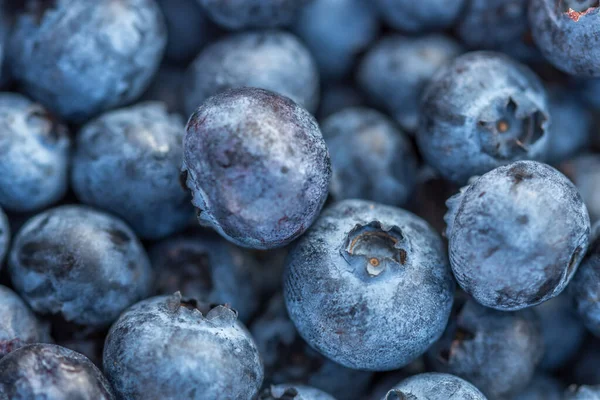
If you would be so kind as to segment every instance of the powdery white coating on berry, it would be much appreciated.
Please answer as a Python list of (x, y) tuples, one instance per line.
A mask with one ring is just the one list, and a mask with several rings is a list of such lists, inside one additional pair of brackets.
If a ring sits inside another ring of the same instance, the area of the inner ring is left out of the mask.
[(165, 103), (149, 102), (106, 113), (84, 126), (78, 134), (71, 179), (73, 188), (81, 202), (112, 212), (130, 224), (140, 237), (154, 239), (167, 236), (184, 228), (193, 220), (193, 208), (190, 195), (179, 183), (180, 166), (183, 153), (182, 143), (185, 130), (181, 116), (167, 113)]
[(50, 344), (32, 344), (21, 348), (0, 359), (0, 397), (12, 400), (28, 400), (33, 399), (56, 400), (74, 399), (89, 400), (110, 400), (114, 399), (109, 383), (95, 365), (83, 355), (63, 347)]
[(410, 32), (419, 32), (435, 30), (442, 30), (452, 25), (457, 19), (467, 0), (422, 0), (418, 1), (410, 0), (374, 0), (379, 8), (381, 16), (389, 25), (398, 30)]
[(105, 110), (129, 103), (142, 94), (156, 70), (163, 54), (167, 38), (163, 15), (154, 0), (58, 0), (51, 2), (41, 0), (26, 0), (26, 11), (18, 17), (10, 45), (11, 72), (28, 94), (65, 119), (76, 121), (83, 121)]
[(338, 203), (325, 210), (312, 228), (297, 242), (289, 254), (284, 277), (284, 294), (289, 315), (303, 338), (313, 347), (332, 360), (350, 368), (366, 370), (392, 370), (406, 365), (425, 352), (428, 347), (440, 337), (447, 323), (453, 299), (454, 285), (441, 239), (427, 223), (407, 211), (366, 201), (347, 200)]
[(198, 0), (204, 8), (209, 16), (218, 24), (230, 29), (267, 28), (278, 27), (288, 25), (296, 18), (298, 13), (303, 6), (312, 0), (229, 0), (225, 1), (221, 0)]
[(9, 257), (9, 272), (15, 289), (35, 312), (43, 314), (60, 314), (65, 320), (94, 328), (104, 327), (113, 322), (125, 308), (150, 294), (152, 282), (152, 270), (144, 249), (130, 228), (117, 218), (87, 207), (74, 205), (54, 208), (33, 217), (23, 226), (16, 236)]
[(587, 250), (591, 228), (587, 210), (575, 186), (563, 175), (548, 165), (532, 161), (521, 161), (497, 168), (477, 179), (458, 195), (448, 201), (449, 210), (446, 216), (450, 261), (456, 279), (461, 287), (483, 305), (500, 310), (517, 310), (538, 304), (558, 295), (570, 281)]
[(453, 375), (441, 373), (424, 373), (413, 376), (402, 381), (392, 389), (388, 393), (382, 400), (450, 400), (454, 399), (459, 400), (488, 400), (475, 386), (465, 380)]
[(420, 37), (409, 37), (397, 35), (386, 36), (373, 46), (367, 53), (359, 65), (358, 74), (358, 81), (361, 87), (374, 103), (381, 105), (391, 114), (402, 127), (412, 133), (417, 129), (420, 112), (419, 104), (425, 87), (436, 72), (443, 66), (462, 53), (462, 49), (458, 43), (449, 37), (438, 34), (433, 34)]
[(32, 211), (46, 207), (59, 200), (67, 191), (69, 157), (71, 142), (66, 127), (59, 123), (41, 106), (18, 94), (5, 92), (0, 94), (0, 123), (3, 127), (0, 131), (0, 205), (8, 210), (19, 212)]
[(118, 399), (161, 399), (172, 398), (175, 392), (178, 398), (193, 399), (252, 399), (258, 392), (263, 379), (263, 367), (256, 347), (250, 335), (241, 323), (236, 320), (237, 314), (227, 307), (219, 306), (201, 311), (201, 307), (193, 300), (182, 300), (181, 295), (177, 293), (170, 296), (161, 296), (148, 299), (136, 304), (123, 313), (111, 328), (106, 339), (103, 358), (104, 370), (115, 391)]
[(327, 197), (331, 171), (329, 154), (316, 121), (306, 110), (287, 98), (265, 90), (253, 88), (229, 89), (207, 100), (190, 118), (184, 140), (183, 172), (187, 174), (187, 185), (193, 196), (193, 203), (199, 210), (200, 224), (210, 225), (227, 239), (241, 246), (262, 249), (266, 249), (284, 246), (301, 235), (316, 219)]
[(550, 121), (547, 95), (543, 84), (533, 72), (523, 65), (502, 54), (493, 52), (472, 52), (459, 57), (436, 73), (424, 93), (421, 105), (421, 116), (417, 138), (419, 148), (429, 165), (433, 166), (447, 179), (460, 183), (466, 182), (471, 176), (483, 174), (498, 166), (522, 159), (544, 159), (549, 148), (548, 131)]
[(600, 77), (600, 3), (596, 0), (531, 0), (529, 6), (529, 20), (534, 41), (546, 59), (557, 68), (569, 74), (585, 77)]
[(11, 237), (11, 232), (9, 223), (8, 218), (0, 206), (0, 269), (1, 269), (6, 255), (8, 251)]
[(331, 185), (331, 195), (335, 200), (352, 199), (364, 199), (395, 206), (400, 206), (407, 203), (413, 191), (417, 169), (417, 160), (411, 143), (392, 121), (382, 114), (370, 108), (348, 108), (329, 117), (322, 122), (321, 129), (330, 151), (333, 173)]
[(50, 342), (49, 325), (41, 321), (37, 317), (20, 297), (10, 289), (4, 286), (0, 285), (0, 359), (9, 353), (29, 343), (35, 343)]
[(600, 385), (594, 386), (579, 386), (573, 385), (568, 388), (564, 395), (563, 400), (600, 400)]
[(259, 400), (336, 400), (335, 398), (327, 393), (315, 388), (303, 385), (291, 384), (282, 384), (269, 387), (260, 395)]
[(251, 87), (266, 89), (290, 98), (311, 112), (316, 111), (319, 99), (319, 74), (313, 57), (302, 43), (292, 34), (281, 31), (260, 31), (234, 34), (213, 43), (202, 51), (188, 69), (184, 87), (185, 105), (186, 114), (190, 115), (208, 98), (230, 88)]

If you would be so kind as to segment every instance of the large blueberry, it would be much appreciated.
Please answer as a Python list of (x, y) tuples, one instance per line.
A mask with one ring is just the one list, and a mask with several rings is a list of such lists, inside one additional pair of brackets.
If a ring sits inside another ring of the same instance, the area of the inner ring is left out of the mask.
[(532, 71), (508, 57), (496, 52), (472, 52), (459, 57), (436, 73), (424, 93), (421, 108), (419, 127), (417, 136), (419, 148), (425, 160), (446, 178), (461, 183), (466, 182), (471, 176), (485, 173), (494, 168), (521, 159), (544, 159), (548, 150), (549, 109), (547, 95), (542, 83)]
[(415, 184), (417, 169), (417, 161), (412, 144), (396, 126), (392, 121), (382, 114), (369, 108), (348, 108), (328, 117), (321, 125), (322, 132), (330, 151), (333, 173), (331, 185), (331, 195), (335, 200), (352, 199), (365, 199), (389, 205), (401, 206), (407, 203)]
[(418, 1), (410, 0), (375, 0), (381, 15), (388, 24), (394, 28), (402, 31), (417, 32), (435, 30), (441, 30), (451, 26), (460, 16), (466, 0), (422, 0)]
[(594, 223), (600, 220), (600, 156), (597, 154), (582, 154), (571, 160), (562, 164), (561, 169), (573, 182), (579, 191), (588, 209), (591, 221)]
[(257, 309), (259, 298), (252, 282), (253, 276), (259, 269), (255, 260), (252, 255), (226, 241), (214, 233), (172, 237), (154, 246), (150, 252), (150, 257), (156, 278), (155, 291), (159, 294), (171, 294), (179, 290), (184, 296), (194, 298), (204, 303), (217, 304), (227, 304), (237, 311), (242, 321), (247, 321)]
[(82, 121), (105, 110), (131, 102), (141, 95), (156, 70), (161, 59), (167, 40), (164, 18), (155, 0), (53, 0), (25, 0), (25, 10), (17, 19), (10, 43), (10, 64), (12, 73), (29, 95), (65, 119), (76, 121)]
[[(536, 374), (525, 389), (511, 399), (516, 400), (564, 400), (562, 396), (564, 389), (561, 383), (555, 378), (549, 375), (540, 374)], [(552, 347), (552, 351), (557, 350), (557, 347)]]
[(17, 294), (7, 287), (0, 285), (0, 359), (10, 352), (30, 343), (50, 342), (49, 326), (45, 323), (38, 319), (28, 306)]
[(0, 268), (1, 270), (6, 255), (8, 251), (11, 238), (11, 232), (8, 218), (0, 206)]
[(106, 326), (113, 322), (125, 308), (150, 294), (152, 282), (152, 270), (144, 249), (130, 228), (120, 220), (110, 215), (82, 206), (61, 206), (36, 215), (23, 226), (14, 239), (9, 259), (9, 272), (16, 290), (35, 312), (46, 314), (58, 314), (68, 321), (93, 328)]
[(304, 109), (289, 99), (265, 90), (253, 88), (229, 89), (207, 100), (190, 118), (184, 140), (183, 170), (187, 177), (187, 185), (193, 196), (193, 203), (199, 210), (199, 223), (211, 226), (227, 239), (241, 246), (265, 249), (283, 246), (300, 236), (316, 219), (327, 197), (331, 171), (329, 153), (315, 119)]
[(169, 114), (164, 103), (151, 102), (109, 112), (85, 125), (78, 135), (72, 171), (72, 186), (81, 202), (109, 211), (119, 216), (129, 223), (140, 237), (154, 239), (164, 237), (182, 229), (193, 220), (193, 208), (190, 195), (180, 184), (179, 177), (183, 148), (184, 123), (178, 115)]
[(316, 64), (306, 47), (292, 34), (281, 31), (262, 31), (234, 34), (213, 43), (201, 52), (188, 69), (185, 80), (184, 93), (185, 108), (187, 115), (191, 114), (210, 97), (230, 88), (255, 87), (269, 90), (290, 98), (311, 112), (316, 110), (319, 98), (319, 76)]
[(114, 399), (109, 383), (95, 365), (83, 355), (60, 346), (49, 344), (32, 344), (23, 347), (11, 353), (0, 360), (0, 398), (8, 400), (30, 400), (34, 399), (55, 400), (110, 400)]
[(259, 397), (258, 400), (336, 400), (334, 397), (318, 389), (307, 386), (294, 384), (279, 384), (281, 385), (272, 386), (264, 390)]
[(397, 35), (385, 37), (370, 49), (360, 64), (358, 71), (358, 82), (373, 103), (378, 104), (387, 110), (398, 122), (405, 129), (411, 132), (415, 131), (418, 127), (420, 103), (422, 93), (432, 76), (441, 68), (461, 53), (461, 47), (451, 38), (441, 35), (430, 35), (418, 37), (409, 37)]
[(573, 75), (592, 77), (600, 77), (600, 4), (598, 0), (531, 0), (529, 6), (529, 17), (534, 41), (547, 60), (560, 70)]
[(0, 93), (0, 123), (3, 127), (0, 131), (0, 206), (11, 211), (22, 212), (38, 210), (58, 201), (66, 193), (68, 181), (68, 172), (71, 142), (66, 128), (55, 120), (43, 107), (18, 94), (12, 93)]
[(521, 161), (497, 168), (475, 180), (447, 202), (449, 210), (446, 216), (450, 262), (456, 279), (461, 287), (483, 305), (501, 310), (515, 310), (535, 305), (558, 295), (566, 286), (573, 276), (587, 249), (591, 229), (587, 210), (575, 186), (563, 175), (548, 165), (531, 161)]
[(225, 1), (221, 0), (198, 0), (212, 19), (219, 24), (230, 29), (259, 28), (277, 27), (287, 25), (293, 22), (301, 8), (312, 0), (229, 0)]
[(520, 392), (528, 385), (543, 354), (543, 343), (536, 315), (530, 309), (516, 312), (501, 312), (484, 307), (469, 299), (467, 302), (456, 307), (456, 316), (451, 319), (441, 340), (434, 345), (428, 353), (431, 365), (435, 370), (460, 376), (470, 382), (492, 399), (506, 398)]
[(426, 373), (416, 375), (404, 380), (390, 390), (382, 400), (445, 400), (453, 398), (464, 400), (487, 400), (480, 390), (465, 380), (453, 375), (442, 373)]
[(335, 204), (323, 212), (313, 227), (297, 242), (289, 254), (284, 277), (284, 293), (289, 315), (303, 338), (312, 346), (327, 357), (347, 367), (366, 370), (388, 370), (400, 368), (424, 353), (428, 347), (440, 337), (447, 323), (453, 299), (454, 286), (441, 239), (423, 220), (404, 210), (362, 200), (347, 200)]
[(256, 347), (251, 337), (243, 325), (237, 321), (237, 314), (226, 306), (206, 307), (193, 300), (184, 300), (178, 292), (173, 295), (154, 297), (136, 304), (124, 312), (111, 328), (106, 339), (103, 361), (104, 370), (116, 393), (118, 399), (165, 399), (174, 397), (189, 399), (252, 399), (258, 392), (263, 379), (263, 367)]

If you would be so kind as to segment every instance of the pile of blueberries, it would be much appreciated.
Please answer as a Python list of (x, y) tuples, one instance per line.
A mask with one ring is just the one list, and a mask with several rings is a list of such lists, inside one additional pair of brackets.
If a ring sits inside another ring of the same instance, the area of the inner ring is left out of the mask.
[(0, 400), (600, 400), (600, 221), (600, 150), (600, 0), (0, 0), (0, 357)]

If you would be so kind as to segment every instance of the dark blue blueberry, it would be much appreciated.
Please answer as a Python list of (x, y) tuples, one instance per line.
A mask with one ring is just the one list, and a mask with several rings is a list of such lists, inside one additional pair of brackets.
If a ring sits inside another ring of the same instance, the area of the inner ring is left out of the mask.
[(390, 26), (401, 31), (416, 32), (439, 30), (449, 27), (458, 19), (467, 0), (422, 0), (418, 1), (410, 0), (375, 0), (381, 15)]
[(469, 299), (467, 302), (456, 307), (456, 316), (451, 319), (441, 340), (434, 345), (428, 353), (431, 366), (438, 371), (454, 374), (470, 382), (492, 399), (509, 398), (525, 389), (529, 383), (543, 354), (543, 341), (536, 315), (530, 309), (516, 312), (501, 312), (484, 307)]
[[(542, 374), (536, 374), (530, 382), (527, 388), (511, 399), (514, 400), (563, 400), (562, 395), (564, 391), (563, 385), (556, 379), (551, 376)], [(557, 350), (558, 346), (551, 349), (553, 351)]]
[(447, 400), (453, 398), (464, 400), (487, 400), (480, 390), (465, 380), (453, 375), (442, 373), (426, 373), (417, 375), (404, 380), (391, 389), (382, 400)]
[(256, 347), (251, 337), (243, 325), (237, 321), (237, 314), (226, 306), (207, 307), (192, 300), (183, 300), (178, 292), (173, 295), (155, 297), (136, 304), (124, 312), (111, 328), (106, 339), (103, 361), (105, 374), (112, 385), (118, 399), (166, 399), (175, 397), (189, 399), (252, 399), (258, 392), (263, 379), (263, 367)]
[(18, 17), (11, 39), (9, 59), (12, 74), (29, 95), (67, 120), (82, 121), (103, 111), (131, 102), (141, 95), (157, 69), (165, 48), (167, 37), (163, 16), (155, 0), (98, 0), (91, 2), (87, 0), (25, 0), (26, 11)]
[(496, 169), (476, 179), (447, 202), (449, 210), (446, 216), (450, 261), (456, 279), (461, 287), (483, 305), (500, 310), (517, 310), (538, 304), (558, 295), (567, 286), (587, 250), (591, 228), (587, 210), (575, 186), (563, 175), (548, 165), (532, 161), (520, 161)]
[(11, 232), (8, 218), (0, 206), (0, 268), (1, 270), (6, 255), (8, 251), (11, 237)]
[(198, 0), (212, 19), (220, 25), (229, 29), (260, 28), (278, 27), (288, 25), (293, 22), (301, 8), (312, 0), (229, 0), (225, 1), (221, 0)]
[(180, 236), (171, 238), (159, 243), (152, 248), (150, 256), (156, 279), (155, 289), (157, 294), (171, 294), (179, 290), (184, 296), (194, 298), (204, 303), (215, 304), (227, 304), (237, 311), (242, 321), (247, 321), (257, 309), (258, 295), (252, 282), (253, 274), (259, 268), (252, 255), (232, 245), (217, 235), (210, 232), (210, 234)]
[(207, 100), (190, 118), (184, 142), (183, 170), (187, 177), (187, 185), (194, 197), (193, 203), (199, 210), (200, 224), (211, 226), (227, 239), (241, 246), (263, 249), (284, 246), (300, 236), (316, 219), (327, 197), (331, 173), (329, 153), (315, 119), (304, 109), (289, 99), (271, 92), (254, 88), (229, 89)]
[(282, 294), (277, 294), (271, 298), (264, 313), (254, 321), (251, 327), (251, 333), (255, 340), (265, 366), (265, 373), (270, 383), (279, 384), (290, 382), (302, 383), (322, 390), (344, 400), (361, 400), (373, 376), (373, 373), (346, 368), (326, 358), (311, 348), (302, 340), (287, 313)]
[(600, 220), (600, 156), (596, 154), (583, 154), (561, 165), (561, 170), (573, 181), (580, 193), (583, 200), (586, 205), (592, 222), (594, 223)]
[(20, 348), (0, 360), (0, 398), (10, 400), (110, 400), (114, 398), (109, 384), (98, 368), (91, 361), (81, 354), (60, 346), (49, 344), (32, 344)]
[(440, 35), (431, 35), (419, 37), (408, 37), (397, 35), (385, 37), (372, 47), (361, 62), (358, 72), (358, 81), (364, 92), (368, 95), (372, 102), (386, 109), (398, 122), (405, 129), (412, 132), (417, 129), (419, 118), (419, 104), (423, 91), (436, 71), (456, 57), (461, 54), (461, 48), (453, 39)]
[(347, 200), (335, 204), (323, 212), (315, 224), (292, 248), (288, 257), (284, 278), (284, 291), (288, 312), (300, 334), (311, 346), (332, 360), (348, 367), (365, 370), (392, 370), (406, 365), (425, 352), (428, 347), (440, 337), (447, 323), (453, 299), (454, 286), (441, 239), (423, 220), (404, 210), (361, 200)]
[(8, 210), (18, 212), (34, 211), (48, 206), (59, 200), (66, 193), (68, 181), (68, 170), (71, 142), (66, 128), (55, 120), (39, 105), (18, 94), (10, 93), (0, 93), (0, 123), (3, 127), (0, 131), (0, 206)]
[(168, 113), (163, 103), (151, 102), (109, 112), (85, 125), (78, 135), (72, 171), (72, 186), (81, 202), (109, 211), (119, 216), (129, 223), (140, 237), (154, 239), (164, 237), (182, 229), (193, 220), (193, 208), (190, 195), (180, 184), (179, 177), (183, 148), (184, 123), (180, 117)]
[(545, 159), (548, 149), (549, 108), (546, 92), (539, 78), (526, 67), (504, 55), (493, 52), (472, 52), (459, 57), (436, 73), (425, 91), (421, 107), (419, 128), (417, 137), (419, 148), (427, 163), (434, 167), (446, 178), (463, 184), (472, 176), (482, 174), (502, 165), (521, 159)]
[(130, 228), (120, 220), (110, 215), (82, 206), (61, 206), (37, 215), (28, 221), (16, 235), (9, 257), (9, 270), (14, 288), (35, 312), (46, 314), (58, 314), (67, 321), (93, 328), (106, 326), (113, 322), (125, 308), (150, 294), (152, 283), (152, 270), (144, 249)]
[(566, 392), (562, 400), (600, 400), (600, 385), (596, 386), (571, 386)]
[(407, 203), (415, 185), (417, 169), (417, 161), (412, 144), (396, 126), (392, 121), (382, 114), (369, 108), (348, 108), (332, 115), (322, 122), (321, 129), (330, 151), (333, 172), (330, 193), (335, 200), (354, 199), (365, 199), (389, 205), (401, 206)]
[(307, 386), (295, 384), (279, 384), (281, 385), (272, 386), (264, 391), (259, 397), (259, 400), (332, 400), (336, 400), (334, 397), (318, 389)]
[(590, 77), (600, 77), (600, 5), (598, 0), (531, 0), (529, 6), (529, 17), (534, 41), (546, 59), (559, 69), (569, 74)]
[(353, 86), (350, 84), (341, 83), (337, 84), (330, 84), (324, 87), (323, 87), (319, 104), (318, 118), (321, 120), (333, 114), (346, 108), (364, 106), (366, 103), (361, 93)]
[(298, 39), (289, 33), (281, 31), (264, 31), (262, 32), (248, 32), (231, 35), (213, 43), (201, 52), (188, 69), (185, 80), (184, 91), (185, 110), (188, 115), (192, 113), (210, 97), (231, 88), (254, 87), (269, 90), (290, 98), (311, 112), (316, 110), (319, 98), (319, 77), (317, 67), (310, 53)]
[(27, 344), (31, 343), (50, 342), (49, 326), (45, 323), (38, 319), (32, 311), (20, 297), (10, 289), (4, 286), (0, 285), (0, 359), (9, 353)]
[(307, 46), (315, 57), (321, 73), (321, 77), (328, 80), (334, 80), (344, 77), (351, 69), (355, 61), (357, 54), (364, 50), (377, 36), (379, 28), (379, 19), (375, 8), (370, 0), (313, 0), (303, 8), (294, 26), (294, 30)]

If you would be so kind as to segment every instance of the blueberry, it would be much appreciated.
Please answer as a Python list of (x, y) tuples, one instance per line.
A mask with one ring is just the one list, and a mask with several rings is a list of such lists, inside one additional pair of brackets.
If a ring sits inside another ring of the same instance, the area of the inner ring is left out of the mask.
[(286, 400), (336, 400), (334, 397), (318, 389), (303, 385), (285, 384), (274, 386), (272, 386), (261, 393), (258, 400), (279, 400), (277, 399)]
[(529, 383), (543, 354), (543, 343), (536, 315), (530, 309), (516, 312), (501, 312), (484, 307), (471, 300), (456, 307), (456, 316), (452, 318), (441, 340), (434, 345), (428, 353), (432, 367), (438, 371), (454, 374), (470, 382), (492, 399), (507, 398), (522, 391)]
[(32, 344), (20, 348), (0, 360), (0, 398), (8, 400), (29, 400), (33, 399), (56, 400), (110, 400), (114, 399), (110, 386), (100, 371), (85, 356), (60, 346), (49, 344)]
[(424, 353), (428, 347), (440, 337), (448, 320), (453, 299), (453, 283), (441, 239), (423, 220), (404, 210), (360, 200), (347, 200), (335, 204), (323, 212), (313, 227), (297, 242), (289, 254), (284, 277), (284, 293), (289, 315), (303, 338), (318, 351), (334, 361), (351, 368), (366, 370), (388, 370), (400, 368)]
[(322, 88), (321, 98), (320, 98), (318, 115), (320, 120), (346, 108), (364, 106), (366, 103), (362, 95), (353, 85), (345, 83), (338, 83), (336, 84), (330, 84)]
[(208, 234), (179, 236), (170, 238), (154, 246), (149, 254), (156, 277), (156, 288), (157, 294), (171, 294), (180, 290), (184, 296), (191, 297), (205, 303), (222, 304), (228, 304), (238, 312), (241, 320), (246, 322), (253, 314), (257, 308), (258, 295), (252, 283), (252, 274), (258, 267), (252, 255), (232, 245), (215, 234)]
[(184, 90), (185, 109), (187, 114), (191, 114), (208, 98), (230, 88), (255, 87), (269, 90), (290, 98), (311, 112), (316, 110), (319, 98), (319, 77), (317, 67), (310, 53), (296, 37), (283, 31), (260, 31), (235, 34), (214, 42), (201, 52), (189, 68), (186, 74)]
[(544, 159), (548, 150), (549, 107), (546, 92), (540, 80), (526, 67), (506, 56), (496, 52), (472, 52), (459, 57), (438, 71), (424, 92), (417, 140), (424, 159), (446, 178), (461, 183), (466, 182), (471, 176), (485, 173), (494, 168), (521, 159)]
[(500, 310), (517, 310), (538, 304), (558, 295), (570, 281), (587, 249), (591, 229), (587, 210), (575, 186), (563, 175), (548, 165), (532, 161), (520, 161), (496, 169), (478, 178), (447, 202), (449, 210), (446, 216), (450, 261), (456, 279), (461, 287), (483, 305)]
[(293, 29), (307, 45), (315, 57), (322, 77), (328, 80), (337, 80), (348, 74), (353, 66), (356, 56), (362, 51), (376, 38), (379, 28), (378, 16), (375, 8), (369, 0), (313, 0), (303, 8)]
[(251, 337), (242, 324), (237, 321), (237, 314), (226, 306), (206, 307), (193, 300), (185, 300), (177, 293), (173, 295), (154, 297), (136, 304), (124, 312), (111, 328), (106, 339), (103, 361), (105, 372), (119, 399), (173, 398), (175, 392), (178, 398), (195, 399), (251, 399), (258, 393), (263, 377), (263, 367), (256, 347)]
[(6, 255), (9, 249), (10, 240), (11, 236), (11, 232), (8, 218), (0, 206), (0, 268), (1, 270)]
[(184, 124), (179, 116), (169, 114), (164, 103), (151, 102), (109, 112), (83, 126), (78, 136), (72, 171), (72, 186), (81, 202), (112, 212), (130, 224), (140, 237), (154, 239), (164, 237), (182, 229), (193, 220), (193, 208), (189, 194), (179, 183), (179, 173), (183, 151), (182, 147)]
[(17, 18), (9, 49), (11, 72), (29, 95), (65, 119), (75, 121), (82, 121), (103, 111), (131, 102), (141, 95), (157, 68), (162, 56), (167, 38), (163, 16), (155, 0), (101, 0), (90, 2), (86, 0), (25, 0), (26, 11)]
[[(536, 374), (527, 387), (527, 388), (511, 399), (516, 400), (563, 400), (562, 395), (564, 389), (560, 382), (551, 376), (542, 374)], [(557, 350), (557, 347), (553, 347), (552, 350)]]
[(207, 100), (190, 118), (184, 140), (183, 170), (187, 177), (187, 185), (194, 197), (193, 204), (199, 208), (199, 219), (202, 224), (211, 226), (227, 239), (241, 246), (265, 249), (283, 246), (300, 236), (317, 217), (326, 199), (331, 173), (329, 154), (316, 121), (308, 112), (289, 99), (265, 90), (253, 88), (229, 89)]
[(600, 192), (600, 156), (596, 154), (583, 154), (561, 165), (561, 169), (573, 182), (577, 187), (587, 207), (592, 222), (600, 221), (600, 199), (598, 195)]
[(86, 207), (73, 205), (57, 207), (35, 216), (26, 223), (16, 235), (9, 259), (9, 271), (14, 287), (35, 312), (46, 314), (58, 314), (68, 321), (93, 328), (107, 326), (127, 307), (150, 294), (152, 279), (151, 267), (144, 249), (129, 227), (117, 218)]
[(10, 289), (4, 286), (0, 285), (0, 359), (9, 353), (27, 344), (31, 343), (50, 342), (49, 326), (38, 319), (21, 298)]
[(278, 27), (288, 25), (293, 22), (301, 8), (312, 0), (229, 0), (225, 1), (219, 0), (198, 0), (212, 19), (220, 25), (229, 29), (260, 28)]
[(568, 389), (563, 398), (563, 400), (600, 400), (600, 385), (598, 386), (572, 386)]
[(55, 120), (43, 107), (18, 94), (10, 93), (0, 93), (0, 122), (3, 127), (0, 133), (0, 205), (8, 210), (18, 212), (34, 211), (48, 206), (58, 201), (67, 191), (69, 157), (71, 142), (66, 128)]
[(405, 129), (412, 132), (417, 129), (419, 117), (419, 103), (424, 89), (436, 71), (456, 57), (461, 53), (461, 48), (453, 39), (440, 35), (430, 35), (419, 37), (408, 37), (397, 35), (385, 36), (367, 52), (358, 69), (358, 81), (361, 87), (368, 95), (373, 103), (378, 104), (387, 110), (398, 122)]
[(467, 400), (487, 400), (485, 396), (474, 386), (470, 383), (456, 376), (442, 373), (425, 373), (413, 376), (401, 382), (388, 392), (382, 400), (446, 400), (452, 398)]
[(529, 17), (534, 41), (546, 59), (559, 69), (569, 74), (588, 77), (600, 77), (600, 3), (596, 0), (531, 0), (529, 6)]
[(272, 297), (262, 315), (254, 321), (250, 328), (252, 335), (255, 340), (265, 367), (265, 373), (271, 383), (278, 384), (289, 382), (303, 383), (335, 395), (340, 399), (349, 400), (361, 400), (373, 376), (370, 372), (354, 370), (342, 366), (326, 358), (311, 348), (302, 340), (287, 313), (282, 294), (277, 294)]
[(375, 0), (381, 15), (390, 26), (401, 31), (416, 32), (439, 30), (449, 27), (458, 19), (467, 0), (423, 0), (416, 2), (412, 0)]
[(399, 206), (403, 205), (408, 201), (414, 187), (417, 168), (417, 161), (412, 144), (387, 117), (374, 110), (367, 108), (349, 108), (331, 115), (321, 125), (322, 132), (330, 151), (333, 173), (331, 187), (331, 194), (334, 199), (339, 200), (356, 198), (375, 201), (384, 204)]

